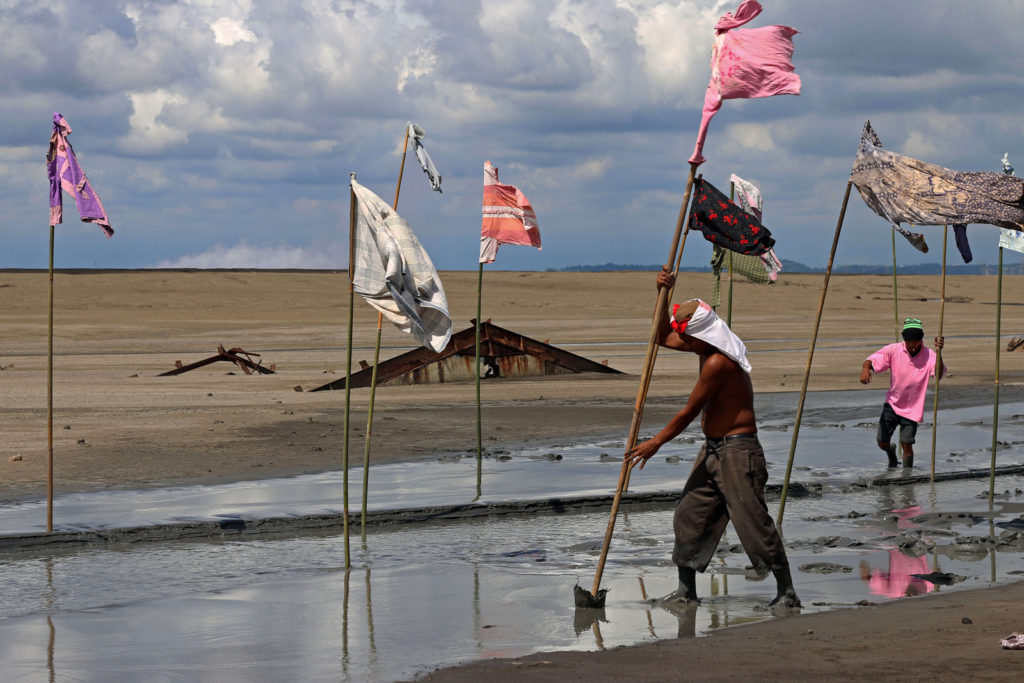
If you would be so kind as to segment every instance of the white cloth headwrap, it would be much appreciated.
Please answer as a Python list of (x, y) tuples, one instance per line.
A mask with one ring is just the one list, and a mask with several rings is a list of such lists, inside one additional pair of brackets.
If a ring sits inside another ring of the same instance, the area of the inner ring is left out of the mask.
[(708, 304), (699, 299), (692, 299), (698, 303), (697, 308), (685, 326), (684, 333), (699, 339), (713, 346), (730, 358), (735, 361), (749, 374), (752, 368), (746, 356), (746, 348), (743, 342), (711, 308)]

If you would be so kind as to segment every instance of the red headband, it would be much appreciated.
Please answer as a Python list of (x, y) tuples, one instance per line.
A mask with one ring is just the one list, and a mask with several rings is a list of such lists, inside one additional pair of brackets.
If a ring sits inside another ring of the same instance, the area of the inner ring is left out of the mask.
[(680, 322), (675, 319), (675, 316), (681, 304), (674, 304), (673, 306), (672, 313), (673, 317), (670, 323), (671, 328), (680, 335), (684, 334), (687, 325), (691, 318), (687, 318), (685, 321)]

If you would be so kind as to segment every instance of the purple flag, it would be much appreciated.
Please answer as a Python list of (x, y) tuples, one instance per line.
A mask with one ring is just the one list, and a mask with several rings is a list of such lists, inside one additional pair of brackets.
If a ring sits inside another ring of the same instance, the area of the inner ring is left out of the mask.
[(78, 163), (67, 137), (73, 130), (60, 113), (55, 112), (53, 118), (53, 129), (46, 158), (48, 175), (50, 183), (50, 225), (62, 224), (62, 189), (73, 196), (82, 221), (96, 223), (104, 232), (109, 239), (114, 233), (99, 197), (93, 189), (84, 172)]

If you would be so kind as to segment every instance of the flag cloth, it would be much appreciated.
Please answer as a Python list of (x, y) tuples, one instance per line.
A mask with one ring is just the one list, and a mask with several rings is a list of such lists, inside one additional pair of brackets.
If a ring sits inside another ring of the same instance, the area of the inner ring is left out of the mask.
[(1013, 250), (1019, 252), (1024, 253), (1024, 232), (1016, 230), (1008, 230), (1004, 228), (1000, 230), (1000, 235), (998, 245), (999, 247)]
[(708, 241), (740, 254), (751, 254), (757, 256), (766, 252), (774, 246), (775, 242), (770, 233), (754, 216), (745, 212), (712, 185), (702, 178), (695, 179), (693, 191), (694, 199), (691, 206), (690, 225), (698, 227)]
[[(1024, 179), (995, 172), (961, 172), (918, 160), (883, 149), (880, 140), (868, 121), (864, 126), (850, 178), (868, 207), (878, 215), (886, 219), (918, 249), (925, 253), (928, 249), (923, 236), (900, 227), (901, 222), (919, 225), (953, 225), (955, 233), (961, 233), (966, 245), (965, 225), (972, 223), (985, 223), (1016, 230), (1024, 228)], [(957, 240), (966, 262), (970, 256), (969, 246), (966, 252)]]
[(425, 131), (419, 126), (409, 121), (407, 129), (407, 135), (413, 142), (414, 152), (416, 157), (427, 176), (432, 189), (441, 193), (441, 182), (442, 178), (429, 155), (420, 140), (425, 136)]
[(791, 61), (794, 49), (792, 38), (798, 31), (790, 27), (778, 25), (750, 29), (732, 30), (747, 23), (759, 15), (763, 7), (755, 0), (744, 0), (734, 14), (729, 12), (718, 20), (711, 58), (711, 75), (705, 96), (700, 127), (693, 155), (689, 160), (692, 165), (705, 162), (702, 152), (710, 120), (720, 108), (723, 100), (755, 98), (786, 94), (800, 95), (801, 81)]
[(353, 271), (353, 289), (403, 332), (412, 334), (419, 344), (438, 353), (444, 349), (452, 335), (452, 325), (445, 293), (438, 275), (428, 255), (406, 221), (378, 196), (352, 179), (351, 186), (356, 196), (357, 214), (355, 229), (355, 259)]
[[(736, 189), (736, 202), (746, 213), (754, 215), (760, 222), (763, 218), (762, 212), (763, 200), (760, 191), (756, 186), (733, 173), (729, 178)], [(774, 283), (783, 267), (773, 248), (759, 255), (759, 258), (768, 274), (770, 283)]]
[[(781, 264), (771, 249), (757, 256), (734, 253), (728, 258), (729, 252), (716, 243), (712, 247), (712, 257), (710, 263), (713, 275), (713, 284), (711, 306), (716, 309), (721, 303), (721, 272), (728, 267), (734, 273), (742, 276), (750, 282), (757, 284), (773, 284), (777, 279)], [(736, 191), (736, 203), (744, 212), (761, 220), (763, 200), (759, 188), (735, 174), (731, 174), (730, 179)]]
[(53, 128), (46, 157), (48, 175), (50, 183), (50, 225), (62, 224), (62, 189), (73, 196), (82, 221), (96, 223), (104, 232), (109, 239), (114, 232), (99, 197), (95, 192), (77, 160), (71, 145), (66, 138), (72, 131), (71, 127), (60, 113), (55, 112), (53, 116)]
[(531, 246), (541, 249), (541, 239), (536, 215), (528, 199), (516, 186), (500, 184), (498, 177), (498, 169), (486, 161), (484, 167), (480, 263), (489, 263), (494, 261), (500, 244), (513, 244)]

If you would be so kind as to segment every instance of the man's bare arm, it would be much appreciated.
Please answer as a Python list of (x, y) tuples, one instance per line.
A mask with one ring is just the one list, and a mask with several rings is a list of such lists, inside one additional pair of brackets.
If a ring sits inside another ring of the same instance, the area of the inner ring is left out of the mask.
[(873, 367), (870, 360), (865, 360), (862, 366), (862, 371), (860, 377), (860, 382), (863, 384), (868, 384), (871, 380), (872, 375), (873, 371)]
[(732, 362), (722, 354), (712, 354), (704, 363), (697, 381), (691, 392), (686, 405), (676, 414), (656, 436), (635, 446), (624, 455), (631, 468), (639, 465), (642, 470), (645, 464), (663, 445), (677, 436), (700, 414), (704, 407), (717, 392), (725, 381)]

